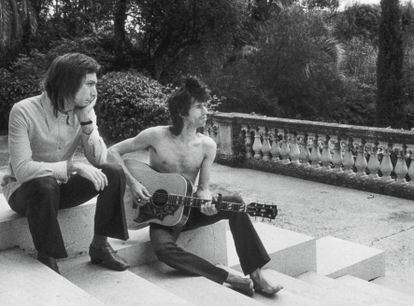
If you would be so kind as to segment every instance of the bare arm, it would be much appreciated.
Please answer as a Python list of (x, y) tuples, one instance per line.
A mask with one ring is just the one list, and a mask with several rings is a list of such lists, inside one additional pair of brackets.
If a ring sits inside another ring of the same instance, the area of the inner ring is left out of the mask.
[(136, 180), (125, 165), (124, 161), (122, 157), (125, 154), (141, 150), (147, 150), (151, 145), (154, 140), (157, 136), (157, 128), (149, 128), (139, 133), (136, 137), (127, 139), (116, 144), (111, 147), (108, 152), (108, 161), (117, 163), (122, 166), (127, 179), (127, 183), (131, 188), (134, 199), (139, 200), (147, 200), (150, 195), (144, 186)]
[[(214, 161), (216, 154), (217, 145), (212, 139), (208, 137), (203, 144), (205, 152), (204, 159), (201, 166), (199, 176), (199, 182), (198, 187), (196, 192), (196, 196), (203, 199), (210, 200), (212, 199), (211, 193), (209, 188), (210, 180), (211, 167)], [(201, 209), (202, 212), (207, 215), (212, 215), (217, 213), (217, 210), (211, 202), (207, 202)]]

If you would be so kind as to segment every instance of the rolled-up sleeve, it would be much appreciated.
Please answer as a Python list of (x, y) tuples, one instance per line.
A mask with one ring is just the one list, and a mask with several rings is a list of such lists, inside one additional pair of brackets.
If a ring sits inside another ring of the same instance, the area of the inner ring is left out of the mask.
[(98, 128), (96, 122), (96, 115), (94, 112), (92, 116), (93, 131), (88, 135), (82, 132), (82, 143), (84, 150), (85, 155), (90, 163), (94, 165), (101, 165), (105, 163), (107, 158), (107, 148), (105, 143), (99, 133)]
[(52, 176), (59, 180), (66, 181), (67, 179), (67, 161), (51, 162), (46, 162), (34, 161), (32, 157), (32, 150), (30, 144), (29, 133), (30, 126), (21, 109), (15, 105), (10, 112), (9, 121), (9, 136), (8, 143), (9, 141), (10, 160), (12, 168), (18, 182), (21, 183), (28, 181), (34, 178), (48, 176)]

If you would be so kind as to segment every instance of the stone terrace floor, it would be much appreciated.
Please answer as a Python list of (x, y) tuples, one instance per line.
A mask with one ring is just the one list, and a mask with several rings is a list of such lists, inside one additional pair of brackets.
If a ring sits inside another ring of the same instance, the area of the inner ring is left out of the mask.
[[(414, 202), (409, 200), (313, 182), (291, 177), (247, 169), (235, 168), (214, 164), (211, 175), (212, 189), (222, 193), (232, 192), (241, 194), (247, 202), (261, 202), (274, 203), (278, 205), (279, 213), (274, 224), (279, 227), (299, 232), (318, 238), (329, 235), (381, 249), (386, 251), (386, 275), (407, 282), (414, 282)], [(0, 140), (0, 174), (6, 170), (4, 161), (8, 159), (7, 148)], [(0, 206), (0, 211), (8, 209)]]

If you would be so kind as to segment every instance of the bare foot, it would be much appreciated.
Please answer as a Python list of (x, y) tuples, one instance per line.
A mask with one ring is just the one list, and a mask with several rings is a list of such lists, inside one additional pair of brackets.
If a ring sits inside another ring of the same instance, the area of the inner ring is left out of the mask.
[(255, 291), (270, 296), (274, 295), (278, 292), (283, 289), (283, 286), (270, 284), (268, 280), (265, 279), (260, 268), (259, 268), (254, 271), (254, 272), (250, 274), (250, 278), (253, 280), (254, 286)]
[(245, 277), (243, 277), (229, 273), (229, 274), (225, 282), (231, 285), (232, 290), (233, 289), (249, 296), (253, 296), (254, 292), (254, 285), (252, 279)]

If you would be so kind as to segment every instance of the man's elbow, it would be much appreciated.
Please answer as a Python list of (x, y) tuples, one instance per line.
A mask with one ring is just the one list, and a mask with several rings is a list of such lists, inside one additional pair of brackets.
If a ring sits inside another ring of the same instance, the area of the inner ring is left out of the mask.
[(107, 158), (108, 162), (119, 162), (119, 160), (121, 157), (119, 153), (116, 149), (112, 147), (108, 149), (107, 154)]

